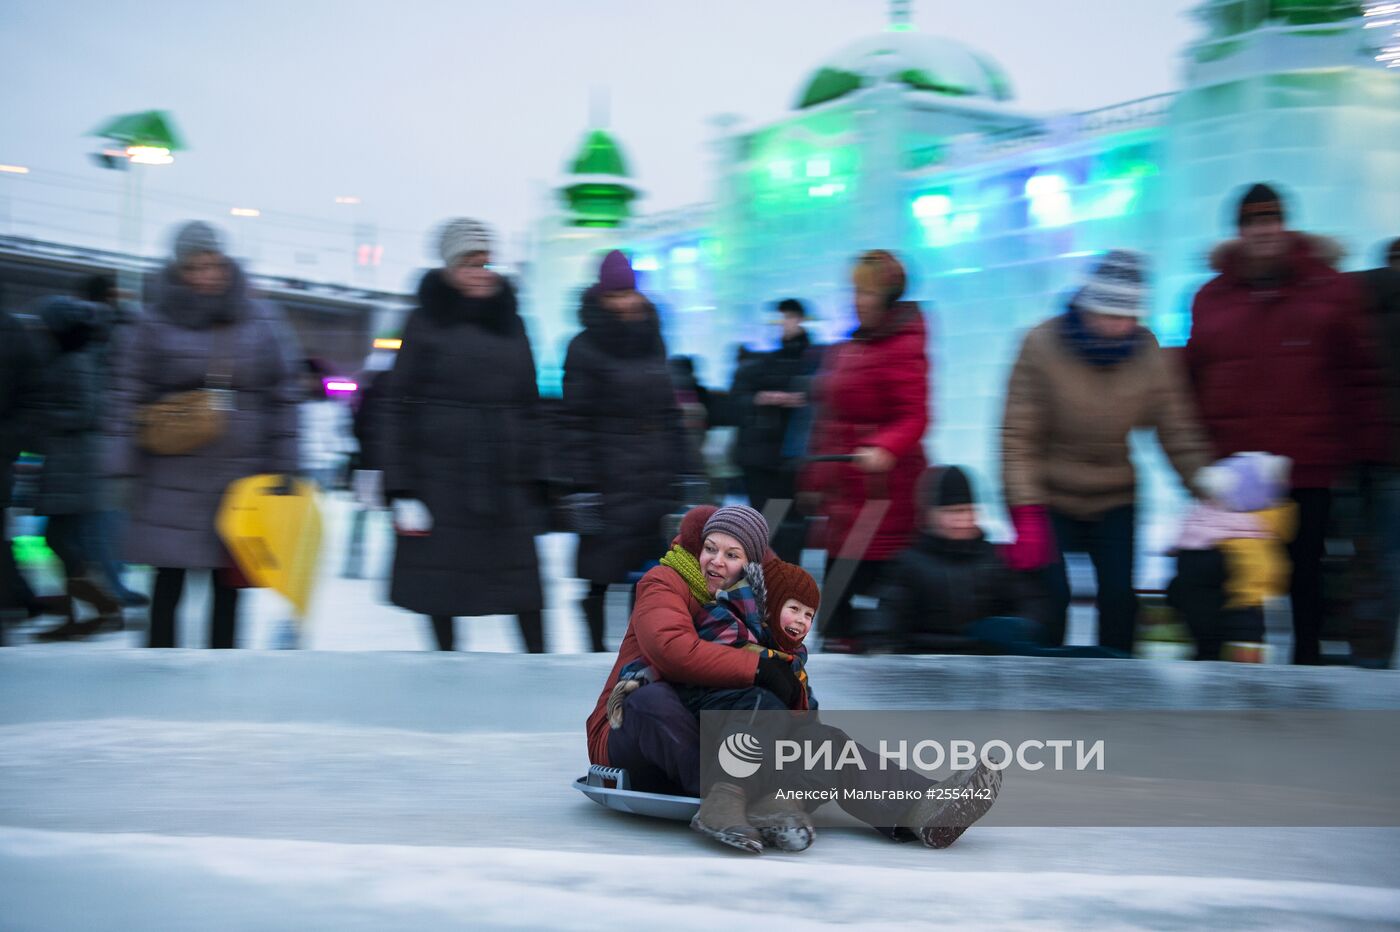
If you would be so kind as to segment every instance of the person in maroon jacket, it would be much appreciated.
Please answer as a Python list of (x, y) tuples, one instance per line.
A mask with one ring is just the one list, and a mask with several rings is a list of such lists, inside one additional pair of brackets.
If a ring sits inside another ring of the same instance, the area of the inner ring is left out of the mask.
[(1323, 603), (1321, 566), (1333, 484), (1343, 470), (1356, 464), (1383, 460), (1385, 435), (1381, 406), (1381, 380), (1366, 327), (1363, 299), (1353, 283), (1333, 267), (1340, 253), (1332, 241), (1288, 230), (1280, 194), (1266, 184), (1256, 184), (1243, 195), (1237, 213), (1239, 237), (1214, 249), (1210, 263), (1219, 274), (1201, 288), (1193, 303), (1191, 334), (1183, 355), (1202, 421), (1218, 459), (1240, 452), (1265, 451), (1293, 460), (1291, 497), (1299, 505), (1299, 530), (1289, 550), (1293, 566), (1290, 589), (1294, 634), (1294, 663), (1319, 664)]
[(851, 650), (851, 597), (872, 592), (882, 566), (909, 545), (917, 523), (915, 489), (927, 463), (921, 441), (929, 425), (929, 363), (926, 350), (927, 330), (918, 304), (902, 300), (907, 281), (904, 266), (886, 250), (871, 250), (858, 258), (853, 274), (858, 327), (848, 341), (831, 347), (815, 382), (813, 396), (818, 409), (809, 445), (810, 456), (855, 455), (853, 463), (816, 463), (809, 466), (801, 481), (806, 510), (818, 509), (829, 518), (827, 546), (829, 561), (821, 631), (825, 650)]

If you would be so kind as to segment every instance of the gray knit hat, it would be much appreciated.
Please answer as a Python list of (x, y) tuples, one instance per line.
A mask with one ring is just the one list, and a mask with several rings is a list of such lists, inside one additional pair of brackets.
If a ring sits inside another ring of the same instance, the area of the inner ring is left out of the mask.
[(716, 532), (725, 533), (737, 539), (745, 551), (746, 562), (761, 562), (767, 550), (770, 533), (768, 525), (762, 514), (749, 506), (731, 505), (719, 509), (709, 518), (704, 527), (703, 536)]
[(462, 255), (474, 252), (489, 252), (492, 247), (492, 238), (490, 230), (484, 223), (468, 218), (454, 218), (443, 223), (437, 232), (437, 248), (444, 265), (450, 265)]
[(173, 243), (174, 260), (182, 264), (197, 255), (209, 253), (224, 255), (224, 248), (222, 236), (216, 228), (203, 221), (190, 221), (181, 226), (177, 231)]
[(1145, 277), (1145, 260), (1141, 253), (1118, 249), (1106, 253), (1092, 270), (1076, 298), (1075, 304), (1084, 310), (1106, 315), (1141, 318), (1147, 315)]

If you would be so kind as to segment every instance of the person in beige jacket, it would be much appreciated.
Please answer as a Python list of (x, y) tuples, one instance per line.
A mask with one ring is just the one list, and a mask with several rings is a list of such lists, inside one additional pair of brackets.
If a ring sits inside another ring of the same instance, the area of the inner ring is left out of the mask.
[(1002, 431), (1003, 491), (1017, 536), (1006, 557), (1015, 570), (1041, 572), (1052, 597), (1045, 628), (1051, 645), (1062, 644), (1071, 593), (1063, 554), (1087, 552), (1096, 570), (1099, 644), (1131, 655), (1138, 606), (1133, 587), (1136, 477), (1129, 450), (1129, 434), (1136, 428), (1153, 427), (1172, 465), (1188, 488), (1196, 471), (1210, 464), (1210, 453), (1182, 375), (1141, 321), (1146, 312), (1143, 258), (1137, 253), (1115, 249), (1101, 258), (1064, 313), (1033, 328), (1026, 336), (1009, 380)]

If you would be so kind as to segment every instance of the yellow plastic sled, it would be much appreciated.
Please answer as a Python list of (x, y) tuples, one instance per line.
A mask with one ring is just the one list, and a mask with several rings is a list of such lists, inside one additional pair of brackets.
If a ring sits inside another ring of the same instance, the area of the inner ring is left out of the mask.
[(263, 473), (233, 482), (226, 491), (216, 521), (217, 531), (243, 574), (254, 587), (273, 589), (289, 599), (299, 621), (306, 620), (317, 573), (322, 531), (322, 523), (315, 484), (306, 480), (293, 480), (294, 494), (278, 495), (269, 492), (283, 481), (280, 475)]

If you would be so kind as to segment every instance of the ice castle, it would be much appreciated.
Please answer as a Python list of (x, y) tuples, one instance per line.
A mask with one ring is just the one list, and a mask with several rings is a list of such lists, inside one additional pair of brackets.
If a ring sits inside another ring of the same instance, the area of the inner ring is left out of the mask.
[[(1335, 235), (1349, 248), (1349, 268), (1369, 265), (1376, 242), (1400, 234), (1400, 3), (1329, 0), (1208, 0), (1195, 8), (1205, 33), (1184, 51), (1184, 86), (1180, 91), (1085, 112), (1042, 116), (1017, 109), (1013, 85), (994, 59), (955, 40), (918, 33), (908, 24), (907, 3), (896, 3), (887, 30), (851, 43), (820, 62), (800, 85), (792, 111), (762, 126), (717, 125), (712, 151), (713, 197), (708, 203), (652, 216), (631, 211), (639, 190), (616, 139), (600, 128), (589, 132), (559, 187), (560, 210), (535, 224), (524, 297), (545, 390), (558, 389), (564, 346), (576, 328), (577, 295), (605, 248), (629, 250), (645, 291), (661, 308), (669, 350), (697, 357), (706, 382), (727, 384), (736, 342), (771, 342), (770, 308), (777, 299), (795, 295), (815, 307), (824, 339), (840, 339), (854, 326), (847, 270), (854, 255), (869, 247), (893, 248), (908, 262), (915, 297), (930, 311), (935, 422), (926, 441), (935, 460), (973, 465), (990, 491), (996, 477), (1002, 392), (1010, 363), (1026, 327), (1054, 313), (1094, 255), (1114, 246), (1145, 251), (1153, 260), (1153, 327), (1168, 346), (1186, 340), (1191, 295), (1209, 275), (1204, 259), (1210, 247), (1233, 230), (1226, 199), (1242, 184), (1269, 179), (1289, 191), (1292, 223), (1302, 229)], [(1144, 452), (1149, 502), (1160, 508), (1177, 492), (1154, 455)]]

